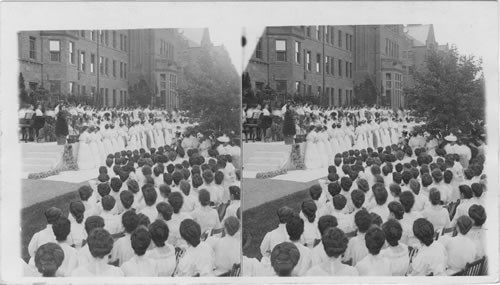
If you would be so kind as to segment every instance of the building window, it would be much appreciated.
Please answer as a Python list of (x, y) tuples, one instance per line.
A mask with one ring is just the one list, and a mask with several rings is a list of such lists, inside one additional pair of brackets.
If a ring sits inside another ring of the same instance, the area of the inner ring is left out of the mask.
[(99, 30), (99, 41), (101, 45), (104, 44), (104, 34), (102, 30)]
[(123, 50), (123, 36), (124, 35), (120, 34), (120, 50)]
[(108, 65), (109, 61), (108, 63), (108, 58), (105, 58), (105, 72), (104, 72), (107, 76), (108, 74)]
[(105, 103), (106, 101), (105, 105), (107, 106), (109, 102), (109, 98), (108, 94), (109, 96), (108, 92), (108, 88), (105, 88)]
[(116, 31), (112, 31), (112, 44), (113, 48), (116, 48)]
[(353, 35), (350, 35), (349, 38), (349, 43), (350, 51), (354, 50), (353, 49), (352, 41), (353, 37)]
[(259, 59), (262, 59), (263, 55), (262, 47), (262, 43), (260, 39), (257, 44), (255, 53), (255, 57)]
[(85, 72), (85, 52), (81, 52), (80, 55), (80, 71)]
[(113, 89), (112, 92), (113, 107), (114, 106), (118, 105), (117, 104), (116, 91), (116, 89)]
[(321, 30), (322, 30), (320, 26), (316, 26), (316, 33), (317, 31), (316, 39), (319, 41), (321, 41)]
[(60, 94), (61, 92), (61, 81), (59, 80), (50, 80), (49, 83), (50, 87), (49, 89), (51, 93), (56, 94)]
[(338, 46), (342, 48), (342, 32), (340, 29), (338, 32)]
[(386, 89), (392, 89), (392, 74), (390, 73), (386, 73), (385, 80), (386, 78)]
[(342, 77), (342, 61), (340, 58), (338, 61), (338, 76), (341, 77)]
[(123, 78), (123, 64), (124, 63), (120, 62), (120, 78)]
[(350, 62), (349, 65), (349, 78), (353, 78), (352, 75), (352, 62)]
[(307, 71), (311, 71), (311, 51), (307, 51), (306, 55), (306, 59)]
[(339, 105), (342, 106), (344, 105), (344, 103), (342, 99), (342, 89), (338, 89), (338, 95), (339, 101)]
[(330, 26), (329, 26), (324, 27), (326, 28), (325, 34), (326, 42), (329, 43), (330, 41)]
[(312, 95), (312, 85), (308, 85), (308, 93), (306, 94), (311, 95)]
[(124, 51), (127, 51), (127, 36), (124, 35)]
[(68, 89), (70, 94), (74, 94), (75, 84), (74, 82), (69, 82), (69, 89)]
[(300, 88), (301, 87), (300, 83), (301, 85), (300, 81), (296, 81), (295, 84), (295, 89), (296, 93), (300, 93)]
[(281, 93), (286, 93), (287, 91), (287, 81), (285, 80), (276, 80), (276, 90)]
[(160, 93), (161, 99), (164, 103), (165, 102), (167, 91), (167, 81), (166, 74), (162, 73), (161, 75), (160, 73)]
[(81, 87), (81, 93), (82, 95), (86, 95), (86, 87), (87, 86), (83, 85)]
[(80, 31), (80, 35), (83, 39), (85, 36), (85, 31), (83, 30)]
[(71, 42), (70, 40), (69, 45), (69, 60), (70, 64), (75, 64), (75, 46), (74, 42)]
[(287, 61), (286, 52), (286, 40), (276, 40), (275, 44), (276, 46), (276, 57), (277, 61), (282, 61), (286, 62)]
[(345, 75), (348, 79), (349, 77), (349, 64), (346, 60), (345, 65)]
[(264, 82), (255, 82), (255, 85), (256, 89), (262, 91), (264, 88)]
[(91, 94), (89, 95), (92, 95), (94, 97), (96, 94), (96, 88), (97, 87), (93, 86), (91, 88)]
[(124, 77), (126, 80), (127, 76), (127, 65), (128, 64), (124, 63)]
[(29, 37), (29, 58), (32, 59), (36, 59), (36, 38), (34, 37)]
[(320, 96), (322, 95), (322, 90), (321, 86), (318, 86), (318, 88), (317, 95)]
[(113, 77), (117, 78), (116, 77), (116, 60), (113, 60), (112, 63), (112, 71)]
[(301, 62), (300, 51), (301, 53), (301, 43), (297, 41), (295, 43), (295, 59), (296, 63), (300, 64)]
[(96, 35), (95, 30), (91, 30), (90, 32), (90, 36), (92, 41), (96, 41), (96, 39), (95, 35), (95, 33)]
[(308, 26), (306, 28), (306, 35), (307, 37), (311, 37), (311, 28), (312, 27)]
[(335, 41), (333, 40), (335, 40), (335, 36), (334, 29), (335, 28), (331, 27), (331, 31), (330, 35), (331, 37), (330, 41), (331, 45), (334, 45)]
[(320, 65), (321, 67), (321, 58), (322, 58), (321, 54), (318, 53), (316, 59), (316, 71), (318, 74), (321, 70)]
[(58, 40), (49, 40), (49, 49), (51, 57), (51, 61), (55, 61), (59, 62), (61, 59), (60, 54), (61, 56), (60, 41)]
[(169, 59), (174, 60), (174, 56), (175, 52), (174, 54), (175, 49), (174, 45), (170, 44), (168, 45), (169, 47)]
[(99, 59), (99, 69), (101, 74), (105, 73), (104, 72), (104, 60), (103, 56), (100, 56)]
[(349, 41), (349, 34), (346, 33), (345, 36), (346, 49), (349, 50), (350, 50)]
[(169, 76), (170, 82), (169, 99), (171, 108), (172, 107), (177, 107), (176, 99), (177, 81), (177, 75), (175, 74), (170, 74), (170, 78)]
[(95, 73), (95, 56), (96, 55), (92, 54), (90, 56), (90, 71), (91, 73)]
[(36, 82), (29, 82), (29, 89), (33, 91), (36, 91), (38, 88), (38, 83)]
[(329, 56), (325, 56), (325, 68), (326, 74), (330, 74), (330, 67)]
[(108, 39), (108, 33), (107, 29), (104, 33), (105, 43), (106, 46), (110, 45), (109, 44)]
[(332, 57), (330, 57), (330, 62), (331, 72), (330, 72), (332, 76), (336, 75), (334, 73), (334, 66), (335, 68), (334, 62), (334, 58)]

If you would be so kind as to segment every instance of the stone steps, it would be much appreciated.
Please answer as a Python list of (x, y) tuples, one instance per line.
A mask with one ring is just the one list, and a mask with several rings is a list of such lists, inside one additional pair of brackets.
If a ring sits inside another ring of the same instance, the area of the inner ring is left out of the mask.
[(20, 143), (21, 148), (22, 162), (22, 171), (25, 173), (33, 173), (44, 172), (55, 168), (62, 162), (62, 158), (64, 150), (64, 146), (53, 143)]

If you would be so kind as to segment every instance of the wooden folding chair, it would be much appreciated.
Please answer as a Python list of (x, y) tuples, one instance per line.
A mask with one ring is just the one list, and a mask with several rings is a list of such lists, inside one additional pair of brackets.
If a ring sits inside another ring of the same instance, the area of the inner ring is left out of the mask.
[(313, 247), (316, 247), (321, 241), (321, 239), (315, 239), (313, 245)]
[(220, 228), (218, 229), (212, 229), (210, 233), (210, 236), (212, 236), (216, 235), (221, 234), (221, 236), (222, 238), (225, 234), (224, 228)]
[(455, 217), (457, 207), (460, 203), (460, 200), (458, 200), (458, 201), (450, 203), (447, 208), (448, 208), (448, 210), (450, 217), (450, 221), (453, 220), (454, 215)]
[(225, 202), (227, 203), (222, 203), (217, 207), (217, 211), (219, 216), (219, 219), (221, 222), (224, 217), (226, 212), (227, 207), (229, 206), (229, 202)]
[(413, 260), (414, 256), (415, 257), (418, 252), (418, 248), (414, 248), (410, 246), (408, 246), (409, 254), (409, 263), (411, 264)]
[(457, 232), (455, 227), (450, 227), (452, 228), (443, 228), (442, 233), (441, 231), (441, 236), (445, 235), (446, 234), (450, 234), (450, 232), (452, 236), (456, 236)]
[(232, 277), (236, 277), (240, 276), (241, 272), (241, 264), (237, 263), (233, 264), (233, 266), (231, 272), (230, 270), (230, 275), (228, 276)]
[(353, 263), (352, 257), (351, 259), (344, 261), (342, 261), (342, 263), (347, 265), (352, 266), (352, 261)]
[(348, 239), (349, 239), (356, 236), (357, 234), (357, 230), (352, 231), (345, 234)]
[(467, 263), (464, 269), (452, 275), (453, 276), (479, 276), (483, 274), (484, 272), (484, 267), (486, 260), (486, 256), (484, 256), (484, 257), (471, 263)]

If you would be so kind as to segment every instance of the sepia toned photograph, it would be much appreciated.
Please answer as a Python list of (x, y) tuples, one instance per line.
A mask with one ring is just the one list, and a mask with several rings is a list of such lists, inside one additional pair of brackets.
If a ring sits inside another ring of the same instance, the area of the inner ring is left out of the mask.
[(251, 48), (252, 53), (242, 77), (243, 163), (243, 276), (488, 276), (487, 221), (490, 217), (487, 200), (496, 195), (487, 186), (486, 168), (496, 166), (485, 164), (489, 148), (485, 115), (486, 101), (482, 56), (452, 41), (460, 34), (447, 35), (443, 26), (430, 24), (395, 25), (313, 26), (267, 26)]
[(111, 30), (60, 30), (22, 31), (18, 33), (19, 64), (18, 83), (19, 88), (18, 135), (22, 161), (21, 256), (13, 259), (22, 261), (24, 277), (176, 277), (239, 276), (241, 251), (240, 208), (240, 178), (241, 174), (240, 123), (241, 94), (240, 77), (224, 44), (223, 31), (206, 28), (194, 29), (163, 29)]

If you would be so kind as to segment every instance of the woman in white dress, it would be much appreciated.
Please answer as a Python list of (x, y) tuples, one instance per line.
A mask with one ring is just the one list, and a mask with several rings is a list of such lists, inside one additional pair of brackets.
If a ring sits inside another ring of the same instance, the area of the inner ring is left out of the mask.
[(104, 276), (113, 277), (123, 277), (124, 275), (123, 271), (118, 267), (108, 264), (110, 254), (113, 247), (113, 239), (109, 233), (104, 228), (96, 228), (91, 231), (87, 240), (89, 250), (92, 256), (90, 259), (88, 264), (84, 264), (75, 269), (71, 274), (72, 277), (86, 277), (93, 276), (106, 277)]
[(317, 134), (315, 130), (315, 126), (310, 126), (309, 128), (309, 132), (306, 137), (306, 146), (304, 162), (307, 169), (316, 169), (321, 167), (321, 161), (319, 151)]
[(123, 150), (123, 148), (120, 148), (120, 147), (118, 143), (118, 133), (113, 123), (110, 126), (110, 138), (112, 146), (114, 153), (119, 152)]
[(331, 128), (328, 129), (329, 140), (330, 144), (330, 148), (332, 151), (332, 157), (337, 153), (341, 152), (341, 149), (339, 145), (338, 135), (339, 133), (337, 126), (335, 123), (332, 123)]
[(102, 162), (104, 163), (106, 159), (107, 155), (104, 147), (102, 133), (100, 130), (99, 126), (95, 127), (95, 134), (97, 138), (96, 141), (100, 157)]
[(77, 163), (79, 170), (86, 170), (94, 168), (94, 161), (90, 147), (91, 138), (90, 135), (89, 130), (87, 126), (84, 126), (82, 132), (79, 137), (79, 147), (78, 154)]
[(357, 269), (349, 265), (344, 264), (341, 262), (342, 256), (346, 250), (349, 242), (343, 231), (335, 227), (326, 229), (322, 237), (322, 245), (324, 248), (328, 259), (326, 261), (314, 266), (306, 272), (306, 276), (359, 276)]
[(333, 160), (334, 156), (333, 153), (329, 139), (329, 136), (327, 132), (327, 127), (325, 126), (321, 126), (320, 135), (320, 141), (324, 147), (326, 152), (321, 156), (323, 159), (322, 161), (323, 167), (327, 167), (332, 164), (333, 164)]
[(155, 141), (156, 141), (158, 146), (163, 146), (166, 144), (165, 141), (163, 134), (162, 125), (160, 120), (158, 118), (154, 125), (155, 131)]
[(353, 146), (355, 143), (354, 136), (355, 138), (355, 130), (353, 125), (347, 122), (343, 128), (343, 134), (341, 133), (340, 135), (342, 136), (343, 135), (344, 144), (343, 151), (347, 151), (353, 148)]
[(121, 151), (126, 149), (126, 144), (125, 146), (126, 138), (126, 133), (124, 129), (122, 128), (124, 127), (123, 123), (120, 123), (119, 127), (116, 129), (117, 133), (117, 141), (118, 149)]
[(107, 123), (104, 128), (104, 130), (102, 130), (103, 142), (104, 147), (106, 154), (106, 156), (110, 154), (114, 154), (113, 147), (111, 142), (110, 135), (109, 125)]
[(355, 131), (356, 137), (356, 142), (353, 148), (359, 150), (367, 148), (366, 145), (366, 137), (365, 139), (366, 133), (365, 126), (362, 121), (360, 125), (357, 126)]
[(91, 127), (92, 131), (89, 135), (90, 139), (90, 148), (92, 156), (92, 158), (94, 162), (94, 168), (97, 168), (104, 164), (106, 162), (103, 160), (101, 160), (101, 155), (99, 151), (97, 140), (98, 140), (98, 136), (94, 130), (93, 127)]
[(146, 131), (147, 131), (146, 127), (144, 123), (138, 125), (139, 127), (139, 133), (141, 137), (141, 148), (144, 148), (145, 150), (149, 150), (147, 142), (147, 135)]

